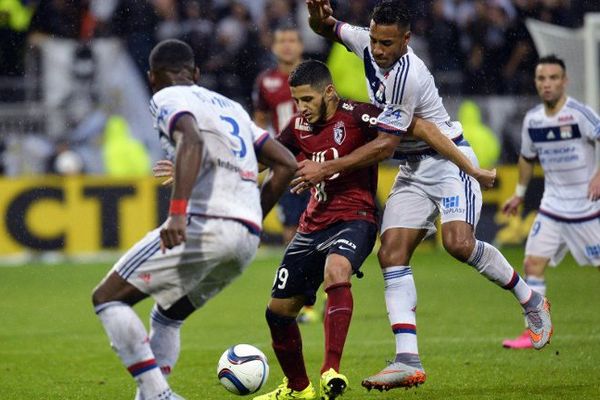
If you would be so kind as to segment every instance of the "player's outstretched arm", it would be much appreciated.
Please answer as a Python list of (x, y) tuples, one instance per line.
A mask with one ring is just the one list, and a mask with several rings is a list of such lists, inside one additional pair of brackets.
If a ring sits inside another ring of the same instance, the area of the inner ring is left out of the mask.
[(269, 167), (270, 171), (261, 188), (261, 206), (264, 218), (274, 206), (285, 190), (287, 190), (292, 179), (297, 169), (297, 164), (295, 159), (291, 152), (281, 144), (275, 140), (267, 139), (257, 156), (260, 163)]
[(306, 0), (309, 14), (309, 25), (314, 32), (330, 40), (334, 41), (341, 42), (335, 33), (335, 26), (338, 21), (333, 16), (333, 10), (329, 1), (330, 0)]
[(490, 188), (494, 185), (496, 174), (496, 170), (486, 170), (473, 165), (469, 158), (465, 156), (451, 140), (441, 132), (437, 126), (431, 122), (420, 119), (415, 119), (413, 123), (412, 134), (426, 142), (435, 150), (447, 159), (454, 163), (463, 171), (477, 180), (483, 188)]
[(197, 178), (202, 160), (202, 153), (204, 142), (194, 117), (189, 114), (183, 114), (178, 118), (173, 131), (171, 135), (176, 144), (173, 183), (171, 199), (171, 206), (169, 212), (169, 217), (160, 232), (162, 250), (173, 248), (186, 240), (186, 209), (187, 202), (190, 197)]
[(516, 215), (518, 208), (523, 202), (525, 195), (526, 189), (533, 175), (534, 163), (521, 156), (520, 155), (518, 162), (518, 169), (519, 173), (518, 182), (513, 196), (504, 203), (502, 208), (502, 212), (507, 215)]
[(305, 160), (299, 163), (298, 176), (292, 183), (294, 192), (301, 192), (310, 186), (315, 185), (322, 181), (328, 177), (342, 171), (349, 171), (376, 164), (388, 158), (393, 154), (396, 147), (400, 141), (400, 136), (380, 132), (376, 138), (353, 151), (348, 155), (321, 163), (319, 163), (309, 160)]

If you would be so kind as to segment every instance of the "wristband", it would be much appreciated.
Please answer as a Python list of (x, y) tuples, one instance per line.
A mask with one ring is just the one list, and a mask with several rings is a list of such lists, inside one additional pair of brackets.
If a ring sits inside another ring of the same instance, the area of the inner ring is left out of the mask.
[(515, 190), (515, 194), (517, 197), (524, 198), (527, 189), (527, 185), (517, 184)]
[(186, 215), (188, 200), (186, 199), (173, 199), (170, 201), (169, 214), (172, 215)]

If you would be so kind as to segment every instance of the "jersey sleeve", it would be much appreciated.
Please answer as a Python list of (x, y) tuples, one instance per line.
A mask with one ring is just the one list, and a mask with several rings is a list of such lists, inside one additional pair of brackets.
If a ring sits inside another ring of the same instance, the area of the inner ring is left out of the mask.
[(293, 117), (276, 137), (277, 142), (278, 141), (294, 154), (296, 157), (300, 152), (292, 126), (297, 117)]
[(583, 117), (581, 119), (583, 122), (585, 127), (583, 130), (585, 136), (592, 140), (600, 140), (600, 118), (597, 113), (588, 106), (584, 104), (580, 111)]
[(357, 121), (361, 131), (364, 136), (369, 140), (370, 140), (377, 136), (377, 119), (382, 110), (377, 107), (368, 103), (360, 103), (353, 109), (353, 118)]
[(168, 88), (166, 88), (154, 95), (150, 102), (150, 110), (152, 115), (155, 128), (162, 132), (172, 139), (172, 132), (178, 119), (185, 114), (194, 115), (183, 96), (178, 95)]
[(521, 144), (520, 155), (524, 158), (530, 161), (536, 159), (538, 155), (530, 136), (528, 130), (529, 122), (529, 118), (526, 116), (523, 121), (521, 133)]
[(414, 75), (414, 71), (409, 71), (407, 77), (409, 79), (404, 79), (398, 86), (391, 101), (387, 104), (377, 118), (377, 126), (379, 130), (387, 133), (399, 135), (406, 133), (413, 119), (418, 100), (421, 98), (421, 89), (418, 82), (418, 77)]
[(338, 21), (335, 26), (335, 34), (345, 46), (348, 49), (353, 52), (362, 59), (364, 50), (368, 45), (370, 40), (369, 35), (369, 28), (365, 27), (361, 27)]

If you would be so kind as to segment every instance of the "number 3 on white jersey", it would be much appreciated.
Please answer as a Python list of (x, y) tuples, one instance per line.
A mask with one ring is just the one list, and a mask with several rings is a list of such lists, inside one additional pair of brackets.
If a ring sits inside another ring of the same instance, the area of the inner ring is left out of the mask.
[(230, 117), (224, 116), (220, 116), (220, 119), (232, 126), (231, 129), (230, 134), (239, 140), (239, 150), (233, 150), (234, 155), (239, 158), (244, 158), (247, 152), (247, 148), (245, 142), (241, 136), (240, 137), (240, 132), (239, 125), (236, 120)]

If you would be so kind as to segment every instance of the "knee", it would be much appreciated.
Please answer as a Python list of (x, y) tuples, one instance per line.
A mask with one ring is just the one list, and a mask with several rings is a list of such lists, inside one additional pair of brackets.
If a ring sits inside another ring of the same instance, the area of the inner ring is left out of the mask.
[(472, 254), (474, 248), (475, 242), (474, 238), (472, 236), (460, 235), (450, 235), (443, 238), (443, 245), (446, 251), (451, 255), (458, 260), (462, 262), (466, 262)]
[(330, 268), (325, 268), (324, 275), (324, 286), (327, 287), (331, 285), (340, 283), (349, 282), (351, 277), (352, 271), (351, 267), (341, 266)]
[(377, 254), (380, 265), (383, 268), (398, 265), (408, 265), (409, 261), (409, 257), (407, 252), (400, 248), (392, 246), (382, 244)]
[(543, 277), (546, 263), (535, 259), (531, 257), (526, 257), (524, 261), (524, 271), (527, 276), (531, 276), (541, 278)]
[(103, 295), (103, 290), (102, 292), (101, 286), (98, 286), (93, 290), (92, 295), (92, 302), (93, 306), (97, 306), (104, 303), (108, 301), (106, 297), (106, 296)]

